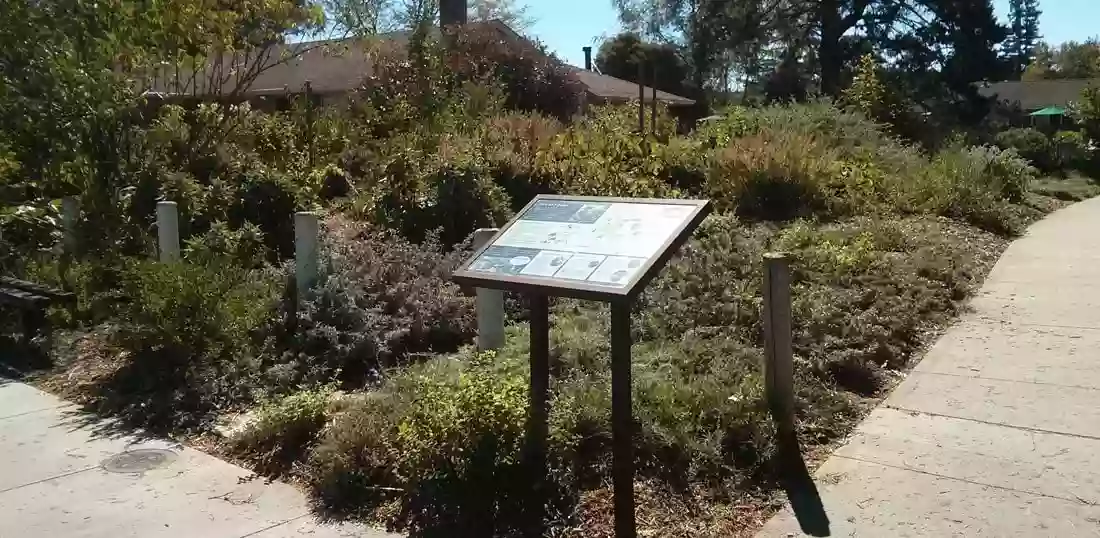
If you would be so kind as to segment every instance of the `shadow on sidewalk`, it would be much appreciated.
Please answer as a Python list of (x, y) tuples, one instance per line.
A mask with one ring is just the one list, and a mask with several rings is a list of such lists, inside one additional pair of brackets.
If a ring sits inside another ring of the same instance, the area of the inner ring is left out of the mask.
[(810, 536), (821, 537), (831, 536), (829, 520), (822, 503), (815, 483), (804, 462), (797, 438), (793, 433), (780, 439), (778, 445), (777, 460), (780, 481), (803, 533)]
[(51, 367), (52, 363), (46, 353), (36, 346), (25, 345), (6, 335), (0, 335), (0, 377), (5, 377), (11, 380), (18, 380), (30, 373)]

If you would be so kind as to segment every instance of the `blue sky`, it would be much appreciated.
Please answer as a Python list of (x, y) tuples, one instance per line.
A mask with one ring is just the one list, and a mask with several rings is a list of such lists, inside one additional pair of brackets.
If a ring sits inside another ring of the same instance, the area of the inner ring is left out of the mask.
[[(610, 0), (527, 0), (529, 12), (537, 21), (528, 32), (538, 38), (562, 58), (575, 65), (583, 65), (582, 47), (589, 45), (598, 46), (600, 37), (615, 35), (620, 28), (616, 12)], [(1100, 0), (1042, 0), (1041, 30), (1045, 40), (1055, 44), (1071, 40), (1083, 40), (1100, 34), (1096, 21), (1100, 21)], [(1007, 12), (1008, 0), (993, 0), (999, 15), (1003, 18)]]

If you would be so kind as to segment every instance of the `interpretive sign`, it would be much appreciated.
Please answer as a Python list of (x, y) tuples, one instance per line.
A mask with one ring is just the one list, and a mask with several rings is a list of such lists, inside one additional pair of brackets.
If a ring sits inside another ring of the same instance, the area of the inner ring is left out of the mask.
[(663, 200), (540, 195), (455, 273), (455, 279), (462, 283), (481, 287), (544, 292), (548, 294), (597, 299), (630, 296), (644, 285), (706, 215), (709, 202), (696, 200)]
[[(635, 538), (631, 393), (631, 310), (634, 298), (665, 264), (709, 212), (709, 201), (556, 196), (539, 195), (453, 274), (456, 282), (481, 288), (510, 290), (524, 293), (529, 301), (530, 351), (530, 391), (526, 459), (534, 474), (532, 486), (536, 499), (545, 493), (545, 449), (548, 430), (550, 373), (549, 356), (549, 296), (562, 296), (610, 302), (611, 308), (611, 373), (613, 478), (616, 538)], [(543, 514), (531, 514), (527, 536), (542, 537)], [(541, 511), (544, 503), (537, 500), (532, 505)]]

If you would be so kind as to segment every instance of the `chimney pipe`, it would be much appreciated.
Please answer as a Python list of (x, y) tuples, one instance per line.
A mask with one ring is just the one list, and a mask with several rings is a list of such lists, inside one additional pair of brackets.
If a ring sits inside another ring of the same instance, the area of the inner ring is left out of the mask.
[(465, 25), (467, 22), (467, 14), (468, 8), (466, 0), (439, 0), (440, 16), (440, 24), (441, 28), (445, 28), (457, 25)]
[(584, 66), (585, 70), (592, 71), (592, 47), (590, 46), (583, 47), (584, 57)]

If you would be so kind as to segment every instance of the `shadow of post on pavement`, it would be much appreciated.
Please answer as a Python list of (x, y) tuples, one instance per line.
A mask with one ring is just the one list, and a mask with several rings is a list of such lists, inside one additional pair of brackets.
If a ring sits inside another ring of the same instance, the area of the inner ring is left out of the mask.
[(821, 537), (830, 536), (830, 523), (820, 498), (816, 485), (805, 464), (797, 437), (794, 432), (779, 434), (777, 457), (778, 469), (780, 481), (803, 533), (810, 536)]

